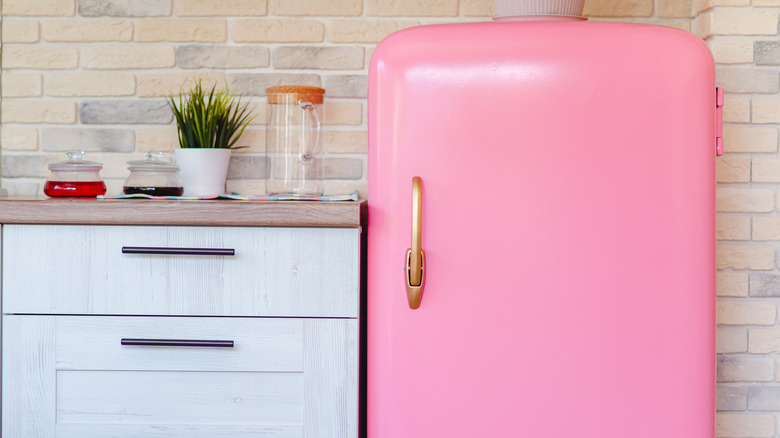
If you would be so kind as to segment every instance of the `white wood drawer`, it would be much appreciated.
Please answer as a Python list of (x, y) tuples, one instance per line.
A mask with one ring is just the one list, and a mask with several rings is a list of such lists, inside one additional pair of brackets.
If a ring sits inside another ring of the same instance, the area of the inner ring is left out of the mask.
[[(3, 314), (81, 314), (347, 317), (356, 318), (358, 313), (360, 231), (356, 229), (317, 228), (162, 227), (140, 226), (4, 225), (3, 233)], [(234, 256), (171, 255), (131, 255), (122, 253), (122, 247), (227, 248), (236, 250)]]
[[(60, 316), (7, 315), (3, 318), (2, 431), (4, 437), (78, 438), (135, 437), (141, 436), (232, 437), (259, 436), (276, 438), (301, 437), (357, 437), (357, 412), (358, 322), (353, 319)], [(233, 348), (121, 346), (121, 338), (164, 339), (233, 340)]]

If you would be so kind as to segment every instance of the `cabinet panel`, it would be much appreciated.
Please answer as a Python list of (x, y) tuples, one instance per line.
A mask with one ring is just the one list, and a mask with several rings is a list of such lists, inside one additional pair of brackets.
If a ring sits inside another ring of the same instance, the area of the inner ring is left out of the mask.
[[(306, 320), (297, 318), (190, 318), (139, 317), (72, 317), (56, 319), (56, 365), (58, 370), (152, 370), (231, 371), (302, 372), (304, 348), (303, 341), (303, 331)], [(233, 348), (128, 346), (121, 343), (122, 338), (149, 339), (228, 340), (234, 342)]]
[(226, 437), (245, 438), (298, 438), (302, 436), (302, 425), (282, 425), (264, 426), (242, 425), (199, 425), (195, 427), (188, 425), (140, 425), (132, 424), (128, 425), (104, 424), (61, 424), (56, 426), (56, 438), (82, 438), (89, 437), (112, 438), (218, 438)]
[[(3, 320), (3, 437), (68, 437), (91, 438), (149, 436), (226, 437), (255, 436), (280, 437), (357, 437), (357, 402), (358, 334), (357, 319), (206, 318), (6, 315)], [(226, 337), (232, 330), (249, 334), (235, 337), (235, 349), (200, 347), (103, 347), (107, 338), (113, 346), (129, 331), (137, 330), (133, 335), (146, 336), (143, 327), (148, 325), (151, 333), (175, 336), (187, 333), (212, 339)], [(263, 334), (279, 336), (287, 341), (269, 341)], [(288, 357), (282, 360), (263, 359), (277, 354)], [(286, 352), (279, 345), (287, 342), (293, 346)], [(80, 337), (84, 346), (74, 346)]]
[[(182, 315), (252, 316), (357, 317), (359, 282), (359, 229), (187, 227), (5, 225), (3, 229), (3, 313), (63, 314)], [(235, 248), (235, 256), (122, 254), (122, 247)]]
[(122, 424), (188, 424), (192, 425), (209, 424), (300, 424), (303, 389), (302, 373), (226, 372), (210, 372), (122, 371), (66, 370), (57, 372), (57, 424), (77, 423)]

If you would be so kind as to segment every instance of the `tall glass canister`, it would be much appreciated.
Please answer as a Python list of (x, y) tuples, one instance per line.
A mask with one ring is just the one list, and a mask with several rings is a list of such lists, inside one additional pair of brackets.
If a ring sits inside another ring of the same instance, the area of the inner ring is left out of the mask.
[(323, 194), (322, 173), (322, 163), (319, 155), (322, 143), (320, 121), (325, 90), (319, 87), (305, 86), (275, 86), (267, 89), (268, 107), (268, 120), (266, 140), (267, 157), (270, 161), (270, 173), (266, 181), (266, 192), (271, 195), (304, 196), (318, 196)]

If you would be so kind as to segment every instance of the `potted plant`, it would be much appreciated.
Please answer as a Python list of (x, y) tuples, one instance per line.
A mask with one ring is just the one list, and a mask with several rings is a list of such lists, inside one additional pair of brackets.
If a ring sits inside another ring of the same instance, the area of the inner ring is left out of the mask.
[(186, 99), (180, 94), (177, 101), (172, 94), (168, 99), (176, 120), (180, 148), (175, 151), (176, 162), (180, 167), (180, 176), (184, 189), (184, 196), (210, 197), (225, 193), (225, 183), (232, 149), (238, 149), (235, 144), (253, 118), (248, 103), (241, 103), (241, 98), (231, 94), (226, 85), (224, 92), (217, 90), (215, 85), (208, 93), (199, 81)]

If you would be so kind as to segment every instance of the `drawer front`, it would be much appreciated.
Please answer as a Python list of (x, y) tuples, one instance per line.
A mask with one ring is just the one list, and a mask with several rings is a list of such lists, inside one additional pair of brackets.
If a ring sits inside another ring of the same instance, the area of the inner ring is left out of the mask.
[[(359, 229), (103, 226), (25, 225), (4, 225), (3, 230), (3, 313), (158, 315), (351, 317), (357, 317), (359, 281)], [(127, 254), (122, 251), (130, 247), (232, 249), (235, 255)]]
[[(3, 319), (2, 430), (4, 437), (75, 437), (200, 436), (329, 437), (355, 437), (357, 433), (357, 321), (352, 319), (127, 317), (9, 315)], [(233, 347), (156, 346), (122, 346), (122, 339), (233, 340)]]

